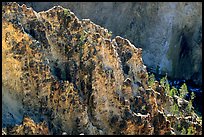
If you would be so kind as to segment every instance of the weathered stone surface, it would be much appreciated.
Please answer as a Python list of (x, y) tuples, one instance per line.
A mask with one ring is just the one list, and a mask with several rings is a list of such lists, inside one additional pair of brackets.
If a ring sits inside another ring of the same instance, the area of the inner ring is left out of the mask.
[(44, 122), (40, 122), (42, 123), (36, 124), (31, 118), (27, 117), (24, 117), (24, 118), (21, 125), (10, 128), (9, 128), (2, 130), (2, 135), (49, 135), (49, 130), (47, 124)]
[[(172, 121), (167, 119), (167, 114), (171, 114), (168, 109), (173, 105), (173, 98), (166, 95), (163, 88), (156, 82), (153, 88), (149, 87), (147, 82), (148, 76), (147, 71), (142, 59), (142, 49), (136, 47), (128, 40), (118, 36), (112, 39), (108, 30), (95, 24), (89, 20), (79, 20), (71, 11), (60, 6), (54, 7), (48, 11), (36, 12), (25, 5), (20, 6), (16, 3), (8, 3), (2, 7), (2, 69), (2, 85), (11, 91), (7, 94), (17, 94), (23, 109), (18, 108), (14, 111), (7, 109), (14, 116), (13, 119), (20, 119), (18, 111), (23, 115), (31, 117), (37, 121), (46, 121), (47, 127), (43, 124), (37, 125), (29, 118), (24, 119), (23, 124), (30, 123), (30, 128), (26, 128), (21, 125), (16, 127), (12, 127), (12, 133), (17, 134), (65, 134), (97, 134), (101, 135), (108, 134), (175, 134), (176, 127), (173, 128)], [(200, 126), (195, 118), (196, 126), (196, 133), (200, 135)], [(8, 105), (6, 101), (1, 109), (5, 109)], [(9, 123), (3, 123), (4, 127), (9, 126)], [(190, 125), (187, 119), (182, 120)], [(2, 119), (10, 119), (3, 115)], [(40, 131), (37, 127), (42, 127)], [(2, 92), (9, 92), (5, 90)]]
[(71, 9), (80, 19), (84, 18), (88, 18), (97, 23), (107, 28), (113, 32), (113, 36), (119, 35), (130, 40), (132, 42), (143, 49), (143, 59), (148, 68), (152, 68), (153, 73), (158, 69), (161, 74), (165, 75), (166, 71), (172, 78), (186, 79), (186, 80), (190, 79), (202, 86), (202, 2), (153, 2), (149, 3), (137, 2), (127, 2), (123, 3), (117, 2), (68, 2), (19, 2), (20, 4), (25, 3), (29, 6), (33, 7), (36, 11), (48, 10), (54, 6), (59, 5)]

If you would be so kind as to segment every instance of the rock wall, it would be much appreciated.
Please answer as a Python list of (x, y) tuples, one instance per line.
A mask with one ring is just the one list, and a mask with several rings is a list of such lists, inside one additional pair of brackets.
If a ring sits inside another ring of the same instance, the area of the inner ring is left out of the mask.
[(168, 73), (168, 76), (174, 79), (176, 78), (180, 79), (193, 80), (197, 85), (202, 85), (202, 2), (153, 2), (149, 3), (137, 2), (70, 2), (18, 2), (21, 3), (25, 3), (37, 11), (47, 10), (52, 7), (58, 5), (68, 8), (74, 12), (80, 19), (87, 18), (98, 24), (107, 28), (112, 32), (114, 36), (118, 35), (128, 39), (137, 46), (143, 49), (143, 55), (144, 64), (154, 72), (158, 70), (160, 74)]
[[(14, 99), (19, 104), (19, 108), (13, 110), (5, 97), (2, 108), (6, 110), (2, 116), (3, 125), (8, 129), (2, 130), (2, 134), (64, 134), (82, 134), (150, 134), (158, 135), (169, 134), (181, 134), (176, 125), (180, 124), (180, 128), (186, 128), (193, 127), (193, 134), (202, 134), (202, 126), (195, 113), (188, 112), (182, 105), (178, 108), (183, 114), (179, 117), (171, 114), (170, 109), (174, 104), (175, 98), (166, 95), (162, 86), (155, 82), (153, 87), (148, 87), (148, 76), (147, 71), (142, 59), (142, 49), (136, 47), (128, 40), (119, 36), (111, 39), (111, 35), (108, 30), (98, 25), (87, 19), (79, 20), (73, 12), (60, 6), (55, 6), (47, 11), (37, 12), (25, 5), (20, 6), (16, 3), (8, 3), (2, 7), (2, 82), (4, 95), (11, 97), (11, 95), (16, 95)], [(18, 123), (4, 122), (12, 118)], [(20, 119), (24, 120), (20, 126), (18, 122)], [(11, 128), (11, 124), (17, 124), (19, 125)], [(190, 115), (191, 119), (184, 119)], [(44, 123), (35, 124), (40, 121)], [(10, 113), (10, 117), (6, 115)], [(184, 124), (179, 122), (184, 121)]]
[(50, 134), (47, 124), (44, 122), (36, 123), (29, 117), (25, 116), (22, 121), (22, 124), (21, 125), (17, 125), (13, 127), (5, 128), (2, 129), (2, 135), (50, 135)]

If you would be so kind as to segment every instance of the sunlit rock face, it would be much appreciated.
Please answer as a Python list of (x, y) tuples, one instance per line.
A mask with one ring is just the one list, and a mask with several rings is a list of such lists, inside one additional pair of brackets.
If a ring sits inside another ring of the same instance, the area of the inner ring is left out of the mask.
[[(24, 5), (20, 6), (16, 3), (8, 3), (2, 7), (2, 84), (4, 89), (3, 104), (2, 109), (5, 109), (2, 116), (3, 126), (8, 127), (7, 130), (2, 130), (2, 134), (21, 134), (102, 134), (153, 134), (157, 135), (170, 134), (177, 134), (176, 127), (171, 123), (175, 122), (167, 119), (168, 109), (172, 104), (173, 99), (166, 95), (163, 88), (156, 83), (153, 89), (147, 86), (148, 73), (142, 59), (142, 49), (135, 46), (128, 40), (119, 36), (111, 40), (111, 35), (107, 29), (95, 24), (87, 19), (79, 20), (71, 11), (60, 6), (55, 6), (47, 11), (35, 12), (32, 8), (28, 8)], [(202, 126), (197, 120), (196, 115), (191, 117), (197, 122), (188, 121), (186, 127), (195, 124), (196, 134), (202, 134)], [(11, 104), (4, 98), (5, 96), (19, 105), (14, 109), (7, 109)], [(12, 118), (18, 122), (10, 123), (5, 121)], [(19, 125), (11, 128), (9, 127), (15, 124)], [(179, 120), (176, 116), (172, 118)], [(22, 119), (23, 123), (19, 123)]]
[(113, 36), (119, 35), (130, 40), (135, 45), (143, 49), (143, 55), (144, 64), (154, 72), (165, 75), (167, 73), (172, 78), (192, 80), (198, 85), (202, 85), (202, 2), (151, 2), (149, 3), (141, 2), (79, 2), (20, 2), (18, 3), (25, 3), (37, 11), (47, 10), (52, 7), (58, 5), (71, 9), (80, 19), (84, 18), (88, 18), (97, 23), (107, 28), (113, 32)]
[(50, 135), (48, 127), (46, 123), (44, 122), (39, 123), (35, 123), (32, 119), (28, 117), (24, 117), (21, 125), (15, 126), (10, 128), (4, 129), (2, 129), (2, 135)]

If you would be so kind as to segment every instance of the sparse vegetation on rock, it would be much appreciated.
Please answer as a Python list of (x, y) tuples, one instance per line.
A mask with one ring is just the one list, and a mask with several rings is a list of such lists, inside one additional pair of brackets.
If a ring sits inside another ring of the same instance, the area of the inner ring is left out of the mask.
[[(184, 133), (191, 134), (202, 134), (202, 125), (198, 122), (197, 117), (190, 106), (189, 113), (185, 112), (186, 102), (185, 98), (187, 87), (183, 86), (178, 94), (175, 89), (171, 90), (166, 76), (161, 82), (155, 81), (154, 75), (148, 76), (147, 71), (142, 59), (142, 49), (135, 46), (128, 40), (118, 36), (112, 39), (110, 34), (107, 29), (97, 25), (87, 19), (79, 20), (74, 13), (59, 6), (54, 7), (48, 11), (36, 12), (24, 5), (20, 6), (16, 2), (11, 2), (2, 7), (2, 78), (2, 85), (10, 89), (12, 93), (18, 94), (18, 100), (22, 100), (22, 115), (26, 115), (22, 123), (15, 126), (5, 126), (6, 130), (2, 130), (2, 134), (62, 134), (75, 135), (82, 134), (87, 135), (94, 134), (101, 135), (114, 134), (121, 135), (125, 134), (138, 135), (171, 135)], [(19, 118), (11, 109), (9, 113), (14, 115), (14, 120)], [(9, 106), (3, 106), (4, 109)], [(43, 121), (41, 124), (37, 121)], [(64, 17), (64, 14), (69, 16)], [(186, 131), (181, 130), (185, 128)], [(194, 96), (192, 95), (192, 101)]]

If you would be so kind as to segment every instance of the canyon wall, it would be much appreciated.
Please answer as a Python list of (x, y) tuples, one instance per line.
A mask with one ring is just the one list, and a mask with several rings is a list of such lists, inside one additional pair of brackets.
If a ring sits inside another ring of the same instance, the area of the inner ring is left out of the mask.
[[(80, 20), (73, 12), (60, 6), (55, 6), (46, 11), (37, 12), (25, 5), (21, 6), (14, 2), (10, 2), (2, 7), (2, 94), (3, 98), (2, 105), (2, 134), (75, 134), (95, 134), (99, 135), (114, 134), (129, 134), (133, 135), (142, 134), (146, 135), (193, 134), (198, 135), (202, 134), (202, 122), (186, 100), (175, 95), (171, 95), (167, 92), (166, 87), (157, 81), (152, 81), (151, 87), (146, 67), (143, 62), (142, 55), (142, 49), (132, 44), (129, 40), (119, 36), (112, 38), (110, 31), (94, 23), (88, 19), (84, 19)], [(189, 131), (182, 131), (184, 129)]]
[(113, 35), (114, 36), (118, 35), (128, 39), (137, 47), (141, 47), (143, 50), (143, 56), (144, 64), (153, 72), (165, 75), (167, 73), (172, 78), (185, 79), (187, 80), (192, 79), (197, 85), (202, 85), (202, 2), (151, 2), (147, 3), (139, 2), (19, 2), (20, 4), (25, 3), (37, 11), (47, 10), (55, 5), (59, 5), (68, 8), (76, 14), (80, 18), (78, 19), (89, 18), (94, 22), (112, 31)]

